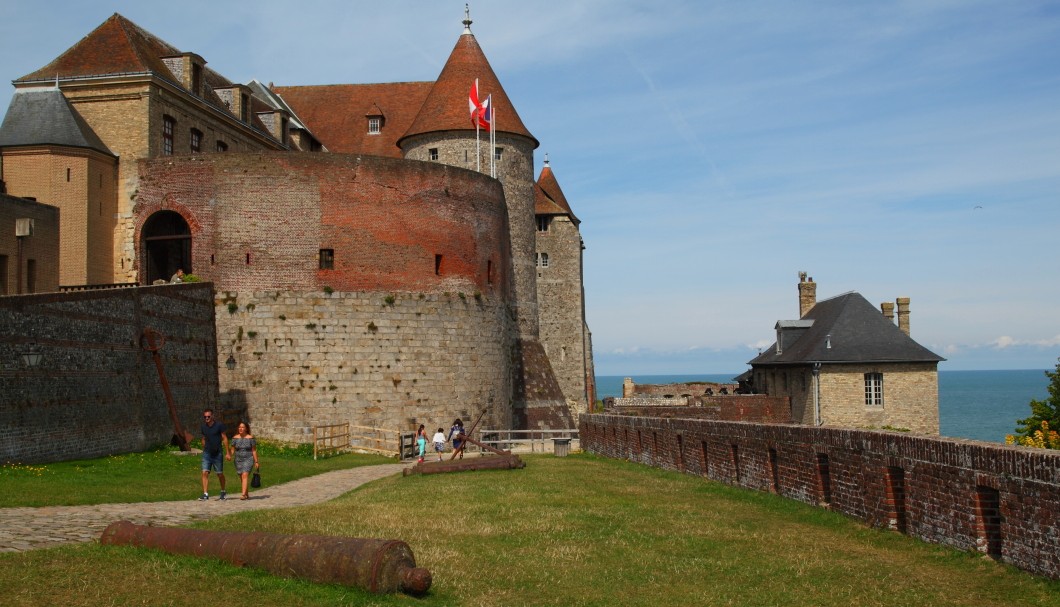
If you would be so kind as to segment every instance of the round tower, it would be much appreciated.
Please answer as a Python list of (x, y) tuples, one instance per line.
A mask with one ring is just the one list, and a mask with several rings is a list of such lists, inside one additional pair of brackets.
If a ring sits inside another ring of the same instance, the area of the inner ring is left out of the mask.
[[(471, 19), (465, 14), (463, 32), (412, 124), (397, 142), (406, 159), (440, 163), (495, 175), (502, 185), (508, 212), (511, 254), (511, 301), (519, 333), (517, 350), (512, 356), (520, 370), (515, 379), (513, 402), (516, 424), (531, 427), (571, 427), (573, 423), (564, 395), (539, 338), (538, 298), (536, 276), (536, 245), (534, 155), (539, 143), (524, 125), (470, 29)], [(479, 108), (490, 107), (489, 128), (475, 118), (478, 114), (471, 109), (475, 97)]]

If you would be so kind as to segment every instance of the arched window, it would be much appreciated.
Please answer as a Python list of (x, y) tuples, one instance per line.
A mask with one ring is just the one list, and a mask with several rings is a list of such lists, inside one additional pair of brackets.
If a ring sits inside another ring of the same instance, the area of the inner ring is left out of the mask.
[(179, 270), (189, 273), (193, 272), (191, 252), (192, 238), (189, 225), (179, 213), (169, 210), (164, 210), (155, 213), (146, 221), (141, 231), (142, 276), (146, 284), (151, 284), (157, 280), (169, 280)]

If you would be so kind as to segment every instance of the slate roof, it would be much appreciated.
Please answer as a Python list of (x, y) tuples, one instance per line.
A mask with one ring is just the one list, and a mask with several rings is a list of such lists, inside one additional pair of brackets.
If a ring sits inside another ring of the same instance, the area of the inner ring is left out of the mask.
[[(396, 142), (408, 130), (434, 83), (430, 82), (400, 82), (380, 84), (297, 86), (274, 86), (271, 90), (280, 96), (330, 152), (373, 155), (400, 158), (404, 157)], [(367, 131), (367, 117), (382, 115), (384, 120), (380, 134), (371, 136)]]
[(535, 215), (568, 215), (576, 226), (581, 221), (574, 215), (548, 163), (547, 158), (535, 186)]
[(499, 132), (510, 133), (533, 139), (535, 149), (539, 143), (524, 125), (473, 35), (468, 29), (459, 38), (450, 56), (407, 132), (397, 142), (415, 135), (443, 131), (465, 131), (473, 128), (467, 101), (473, 82), (478, 78), (480, 100), (492, 94), (492, 105)]
[[(748, 363), (752, 365), (782, 365), (815, 363), (939, 362), (945, 360), (911, 339), (860, 294), (851, 292), (818, 302), (794, 327), (806, 330), (793, 344), (786, 344), (782, 352), (777, 355), (775, 343)], [(814, 321), (808, 328), (803, 321)]]
[(113, 156), (113, 154), (57, 88), (47, 90), (15, 91), (0, 129), (0, 147), (43, 145), (53, 145), (92, 149)]

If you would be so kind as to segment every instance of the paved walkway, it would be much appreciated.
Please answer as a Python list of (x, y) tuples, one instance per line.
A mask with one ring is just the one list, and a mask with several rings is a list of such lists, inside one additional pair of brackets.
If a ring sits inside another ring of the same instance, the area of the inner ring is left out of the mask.
[(190, 522), (242, 511), (299, 506), (328, 501), (365, 483), (402, 472), (404, 464), (385, 464), (329, 472), (252, 492), (249, 500), (240, 500), (238, 478), (234, 497), (224, 501), (217, 500), (217, 493), (212, 493), (210, 501), (202, 502), (192, 499), (180, 501), (29, 508), (0, 508), (0, 552), (16, 552), (51, 547), (63, 544), (97, 540), (107, 525), (120, 520), (128, 520), (134, 523), (161, 526), (178, 526)]

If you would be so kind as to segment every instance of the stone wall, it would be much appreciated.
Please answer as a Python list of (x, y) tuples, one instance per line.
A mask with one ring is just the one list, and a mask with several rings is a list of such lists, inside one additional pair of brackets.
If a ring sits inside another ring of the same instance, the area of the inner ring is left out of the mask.
[(579, 433), (584, 451), (697, 475), (721, 482), (774, 493), (839, 512), (878, 527), (891, 528), (922, 540), (946, 545), (962, 550), (974, 550), (1036, 574), (1060, 579), (1060, 553), (1056, 549), (1056, 534), (1060, 524), (1060, 453), (981, 442), (908, 435), (903, 433), (785, 425), (607, 415), (582, 416)]
[[(217, 404), (216, 345), (213, 321), (213, 285), (203, 283), (0, 298), (0, 461), (31, 463), (96, 457), (118, 453), (132, 452), (170, 441), (174, 432), (153, 356), (141, 348), (141, 337), (148, 326), (162, 333), (167, 340), (159, 352), (182, 423), (194, 436), (198, 431), (201, 409)], [(25, 367), (20, 354), (35, 346), (43, 356), (38, 367)]]
[[(310, 442), (313, 426), (344, 423), (397, 430), (414, 430), (421, 422), (431, 429), (450, 426), (455, 418), (473, 419), (484, 409), (488, 412), (481, 423), (494, 428), (512, 428), (511, 392), (513, 371), (510, 360), (516, 330), (505, 301), (459, 292), (435, 294), (398, 292), (343, 293), (274, 291), (244, 293), (218, 292), (216, 313), (222, 398), (228, 408), (246, 406), (256, 435), (296, 442)], [(237, 363), (233, 372), (223, 366), (229, 353)]]

